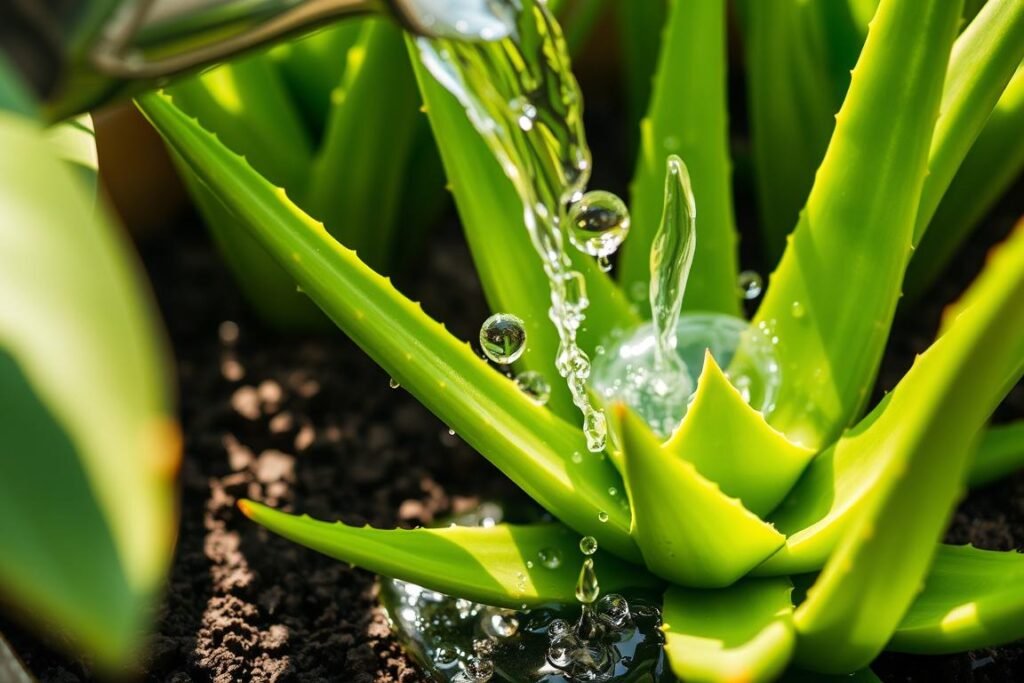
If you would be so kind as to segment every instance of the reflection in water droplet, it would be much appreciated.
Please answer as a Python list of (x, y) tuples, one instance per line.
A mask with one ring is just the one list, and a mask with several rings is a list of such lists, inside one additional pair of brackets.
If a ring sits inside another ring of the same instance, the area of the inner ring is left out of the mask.
[(598, 544), (596, 539), (592, 536), (584, 536), (579, 543), (579, 548), (582, 553), (587, 556), (594, 555), (598, 549)]
[(750, 270), (745, 270), (740, 273), (738, 279), (738, 289), (741, 296), (748, 301), (753, 300), (760, 296), (763, 290), (763, 281), (761, 276), (757, 272)]
[(598, 514), (598, 519), (601, 523), (605, 523), (609, 520), (609, 516), (607, 512), (601, 510)]
[(597, 613), (599, 618), (613, 628), (622, 628), (628, 624), (630, 620), (630, 610), (628, 601), (622, 596), (617, 594), (608, 594), (600, 599), (596, 607)]
[(481, 327), (479, 337), (481, 348), (486, 356), (496, 363), (504, 365), (514, 362), (521, 356), (526, 347), (526, 331), (523, 321), (517, 317), (510, 314), (500, 313), (490, 316)]
[(532, 400), (539, 405), (544, 406), (550, 398), (551, 388), (545, 377), (541, 373), (534, 371), (524, 371), (516, 376), (515, 381), (518, 388)]
[(466, 664), (466, 673), (472, 683), (485, 683), (493, 678), (494, 670), (494, 663), (488, 659), (478, 657), (474, 657)]
[(606, 259), (618, 249), (628, 234), (630, 226), (630, 214), (625, 204), (617, 195), (605, 191), (597, 190), (586, 193), (570, 207), (567, 217), (569, 239), (578, 250), (593, 256)]

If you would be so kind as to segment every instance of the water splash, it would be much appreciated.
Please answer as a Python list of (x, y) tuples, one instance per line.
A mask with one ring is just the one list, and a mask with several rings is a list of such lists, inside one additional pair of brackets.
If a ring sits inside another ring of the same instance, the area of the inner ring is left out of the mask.
[(584, 277), (573, 268), (567, 255), (561, 226), (566, 210), (581, 199), (592, 168), (582, 122), (582, 96), (570, 68), (567, 48), (558, 25), (544, 3), (538, 0), (516, 0), (519, 10), (509, 37), (499, 42), (475, 44), (456, 41), (417, 39), (421, 61), (437, 81), (456, 97), (513, 184), (523, 204), (523, 220), (548, 279), (551, 296), (550, 316), (560, 339), (555, 364), (583, 417), (583, 429), (590, 451), (603, 451), (607, 429), (605, 415), (591, 404), (586, 385), (591, 369), (590, 358), (579, 348), (576, 337), (588, 305)]

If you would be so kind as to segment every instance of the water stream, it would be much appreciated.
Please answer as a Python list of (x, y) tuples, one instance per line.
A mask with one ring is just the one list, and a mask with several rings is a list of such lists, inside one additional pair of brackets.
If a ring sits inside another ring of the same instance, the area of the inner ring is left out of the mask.
[(577, 344), (577, 332), (584, 320), (588, 302), (583, 274), (574, 269), (568, 255), (563, 226), (571, 224), (570, 240), (581, 250), (606, 260), (628, 232), (628, 215), (621, 201), (611, 201), (606, 193), (584, 193), (591, 171), (591, 159), (582, 123), (582, 95), (570, 69), (567, 49), (558, 25), (544, 3), (537, 0), (511, 0), (518, 10), (510, 36), (498, 42), (476, 43), (420, 38), (417, 43), (422, 63), (439, 82), (456, 97), (514, 185), (523, 205), (523, 221), (549, 281), (551, 300), (549, 315), (558, 333), (560, 343), (555, 363), (583, 417), (583, 429), (590, 451), (603, 451), (607, 430), (605, 415), (592, 404), (585, 385), (591, 370), (590, 358)]

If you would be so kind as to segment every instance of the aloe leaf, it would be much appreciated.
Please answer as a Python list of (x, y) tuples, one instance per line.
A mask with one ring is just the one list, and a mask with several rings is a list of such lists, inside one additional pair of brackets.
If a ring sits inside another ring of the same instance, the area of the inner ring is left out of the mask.
[(99, 177), (98, 159), (94, 126), (91, 116), (87, 114), (53, 126), (46, 130), (46, 134), (62, 159), (70, 163), (86, 192), (90, 196), (96, 197)]
[(939, 540), (962, 491), (976, 436), (1001, 396), (996, 395), (1008, 376), (1020, 377), (1024, 355), (1024, 307), (1019, 306), (1019, 293), (1024, 287), (1024, 230), (1018, 230), (991, 258), (987, 267), (972, 287), (971, 304), (927, 353), (921, 356), (892, 395), (885, 412), (856, 443), (858, 447), (884, 451), (882, 472), (857, 518), (853, 520), (794, 617), (798, 633), (798, 658), (806, 665), (829, 672), (851, 671), (870, 662), (888, 641), (916, 595), (932, 561)]
[(223, 143), (239, 154), (244, 155), (259, 172), (276, 184), (291, 188), (303, 187), (313, 155), (312, 141), (297, 112), (292, 105), (283, 81), (272, 60), (264, 55), (256, 55), (227, 64), (177, 83), (168, 90), (175, 104), (194, 117), (206, 128), (217, 133)]
[(341, 81), (348, 62), (347, 53), (357, 42), (366, 22), (361, 20), (347, 20), (338, 23), (334, 26), (274, 47), (269, 53), (282, 76), (286, 88), (299, 111), (315, 145), (319, 144), (325, 130), (333, 92)]
[(848, 71), (855, 61), (860, 47), (861, 38), (844, 2), (804, 2), (800, 0), (747, 0), (738, 4), (741, 14), (745, 49), (752, 148), (762, 236), (766, 264), (772, 264), (784, 250), (786, 237), (796, 223), (826, 149), (835, 124), (834, 115), (841, 103), (849, 81)]
[[(354, 564), (381, 575), (411, 582), (442, 593), (496, 606), (515, 607), (574, 602), (579, 563), (572, 560), (580, 556), (578, 546), (579, 536), (560, 524), (514, 525), (502, 524), (491, 527), (458, 527), (383, 530), (314, 520), (305, 515), (299, 516), (286, 514), (252, 501), (243, 500), (238, 504), (246, 516), (277, 534), (336, 559)], [(660, 582), (635, 566), (601, 552), (594, 559), (599, 571), (602, 590), (613, 592), (630, 588), (656, 587)], [(542, 554), (562, 558), (557, 567), (551, 568), (539, 560)]]
[[(950, 323), (947, 330), (917, 361), (910, 371), (874, 410), (830, 448), (817, 456), (791, 493), (770, 518), (788, 537), (786, 547), (757, 569), (757, 573), (768, 575), (812, 572), (821, 567), (854, 522), (867, 514), (874, 492), (884, 485), (898, 464), (894, 459), (896, 439), (912, 438), (918, 421), (928, 418), (931, 404), (922, 402), (921, 397), (942, 398), (933, 386), (943, 378), (934, 368), (947, 371), (969, 366), (1003, 340), (994, 338), (1003, 334), (1016, 344), (1016, 363), (1011, 359), (1002, 365), (1000, 378), (968, 395), (961, 386), (949, 386), (947, 400), (970, 398), (972, 406), (989, 415), (1024, 371), (1018, 360), (1024, 356), (1024, 339), (1013, 337), (1013, 318), (1006, 318), (1004, 332), (989, 331), (993, 338), (982, 338), (973, 354), (963, 347), (962, 340), (973, 334), (980, 336), (977, 315), (968, 316), (968, 312), (991, 306), (993, 283), (1003, 278), (1003, 287), (1010, 287), (1020, 274), (1007, 275), (1008, 268), (1001, 265), (990, 275), (993, 265), (1019, 256), (1024, 242), (1024, 229), (1019, 227), (1011, 241), (999, 247), (981, 279), (966, 292), (964, 298), (971, 302), (963, 313)], [(934, 448), (935, 457), (956, 460), (966, 455), (954, 449), (951, 441)], [(910, 441), (899, 441), (909, 450), (915, 444)], [(957, 341), (946, 340), (952, 334)]]
[(622, 61), (627, 98), (627, 116), (629, 127), (629, 147), (631, 151), (638, 147), (639, 124), (648, 108), (653, 80), (659, 58), (662, 36), (665, 26), (668, 0), (650, 0), (643, 2), (616, 2), (614, 8), (622, 48)]
[[(410, 53), (426, 108), (465, 233), (488, 304), (493, 311), (511, 313), (524, 320), (530, 343), (520, 362), (524, 367), (552, 377), (559, 338), (548, 317), (550, 302), (549, 283), (523, 221), (523, 207), (514, 187), (485, 143), (474, 129), (461, 105), (419, 64), (417, 48), (410, 43)], [(613, 281), (598, 269), (593, 259), (572, 249), (573, 266), (585, 275), (589, 305), (586, 321), (577, 336), (582, 348), (592, 350), (617, 328), (630, 328), (638, 324), (638, 318)], [(563, 382), (551, 381), (552, 393), (548, 406), (557, 414), (575, 423), (581, 419)]]
[[(754, 320), (781, 340), (776, 349), (784, 379), (770, 423), (796, 442), (815, 448), (830, 442), (857, 415), (871, 388), (888, 334), (910, 248), (916, 213), (926, 169), (927, 155), (961, 3), (933, 0), (923, 5), (883, 0), (873, 21), (830, 144), (796, 229)], [(805, 315), (794, 315), (794, 302)]]
[(970, 486), (982, 486), (993, 482), (1016, 471), (1024, 468), (1024, 419), (1014, 423), (990, 427), (982, 436), (969, 476)]
[[(479, 356), (397, 291), (388, 280), (374, 272), (290, 201), (283, 191), (275, 187), (159, 93), (141, 99), (143, 112), (193, 171), (239, 219), (257, 242), (271, 253), (333, 321), (397, 381), (550, 512), (576, 530), (596, 537), (603, 547), (621, 556), (637, 558), (637, 549), (628, 534), (629, 519), (607, 490), (622, 485), (616, 472), (607, 461), (595, 456), (572, 462), (572, 453), (586, 453), (586, 442), (581, 430), (533, 403), (514, 383), (491, 369)], [(608, 523), (598, 521), (600, 511), (608, 511)]]
[(5, 446), (0, 462), (0, 587), (7, 601), (23, 618), (94, 658), (100, 668), (122, 667), (133, 659), (168, 566), (176, 528), (173, 483), (182, 444), (171, 404), (164, 346), (138, 270), (127, 249), (70, 166), (56, 155), (54, 143), (34, 123), (4, 112), (0, 116), (0, 196), (4, 219), (0, 225), (0, 440)]
[(623, 246), (619, 265), (622, 288), (645, 310), (649, 277), (649, 256), (664, 202), (664, 180), (666, 157), (675, 153), (687, 164), (698, 211), (698, 236), (691, 276), (684, 301), (686, 310), (714, 311), (736, 315), (741, 312), (736, 291), (737, 263), (737, 239), (732, 208), (726, 93), (726, 10), (724, 2), (674, 2), (670, 6), (650, 108), (641, 124), (640, 148), (631, 193), (631, 233)]
[(773, 681), (786, 667), (794, 647), (795, 637), (792, 621), (793, 607), (790, 600), (792, 585), (787, 579), (747, 579), (727, 588), (714, 590), (696, 590), (673, 586), (665, 594), (663, 608), (665, 649), (673, 671), (682, 681), (715, 683), (726, 681), (743, 681), (749, 683)]
[(814, 455), (814, 451), (792, 443), (768, 425), (761, 413), (750, 407), (718, 366), (708, 351), (694, 397), (680, 426), (664, 446), (664, 450), (692, 463), (703, 477), (720, 485), (724, 493), (740, 499), (748, 510), (762, 516), (772, 510), (792, 487)]
[(29, 118), (35, 118), (38, 114), (38, 108), (29, 90), (22, 81), (20, 73), (16, 71), (8, 59), (7, 55), (3, 53), (0, 57), (0, 110), (20, 115)]
[(614, 409), (622, 441), (625, 480), (633, 513), (633, 532), (648, 569), (657, 575), (684, 586), (721, 587), (731, 585), (783, 545), (785, 537), (744, 507), (740, 501), (723, 493), (717, 484), (702, 477), (691, 463), (662, 450), (657, 438), (644, 422), (621, 403)]
[(982, 550), (967, 546), (942, 545), (939, 549), (923, 588), (906, 613), (886, 649), (895, 651), (925, 654), (944, 654), (998, 645), (1024, 637), (1024, 554), (1017, 552), (1001, 552)]
[(917, 301), (955, 256), (959, 248), (974, 228), (1018, 177), (1024, 166), (1024, 68), (1018, 68), (981, 132), (963, 161), (930, 220), (927, 231), (916, 248), (906, 275), (905, 302)]
[(936, 123), (929, 156), (928, 175), (923, 186), (914, 237), (914, 244), (920, 241), (939, 203), (958, 169), (1024, 57), (1024, 3), (1019, 0), (989, 0), (956, 41), (952, 51), (941, 104), (941, 115)]
[(308, 185), (298, 203), (312, 216), (323, 222), (330, 232), (359, 253), (367, 264), (380, 271), (390, 272), (393, 243), (396, 238), (398, 208), (403, 201), (401, 192), (406, 162), (411, 152), (419, 106), (414, 81), (400, 30), (387, 21), (366, 22), (358, 43), (349, 51), (343, 81), (332, 94), (330, 111), (323, 142), (315, 157)]

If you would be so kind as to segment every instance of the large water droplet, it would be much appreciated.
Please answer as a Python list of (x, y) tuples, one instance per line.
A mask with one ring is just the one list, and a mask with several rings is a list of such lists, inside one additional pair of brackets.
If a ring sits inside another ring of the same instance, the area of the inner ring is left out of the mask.
[(569, 239), (576, 248), (592, 256), (605, 259), (615, 252), (627, 236), (630, 226), (630, 215), (625, 203), (616, 195), (606, 191), (596, 190), (584, 194), (577, 202), (572, 205), (567, 216)]
[(521, 356), (526, 346), (526, 331), (523, 321), (514, 315), (503, 313), (498, 313), (489, 317), (481, 326), (479, 338), (481, 348), (486, 356), (494, 362), (503, 365), (513, 363)]
[(600, 594), (600, 588), (597, 575), (594, 566), (593, 558), (587, 557), (584, 561), (579, 575), (575, 590), (575, 594), (578, 601), (584, 605), (590, 605), (596, 600)]
[(763, 290), (763, 281), (761, 276), (757, 272), (750, 270), (745, 270), (740, 273), (738, 278), (737, 285), (740, 294), (744, 299), (749, 301), (758, 298), (761, 294)]
[(513, 611), (494, 608), (490, 608), (484, 611), (482, 619), (482, 628), (487, 635), (497, 638), (507, 638), (515, 635), (519, 627), (519, 623)]
[(539, 405), (544, 406), (550, 398), (551, 388), (545, 377), (541, 373), (534, 371), (525, 371), (516, 376), (515, 381), (518, 388), (532, 400)]
[(598, 549), (598, 541), (592, 536), (584, 536), (579, 543), (579, 548), (582, 553), (587, 556), (594, 555)]
[(466, 664), (466, 673), (472, 683), (485, 683), (493, 678), (494, 670), (494, 665), (492, 661), (488, 659), (479, 657), (474, 657)]
[(608, 594), (600, 599), (597, 604), (596, 609), (599, 618), (613, 628), (619, 629), (624, 627), (630, 622), (630, 609), (628, 601), (622, 596), (617, 594)]

